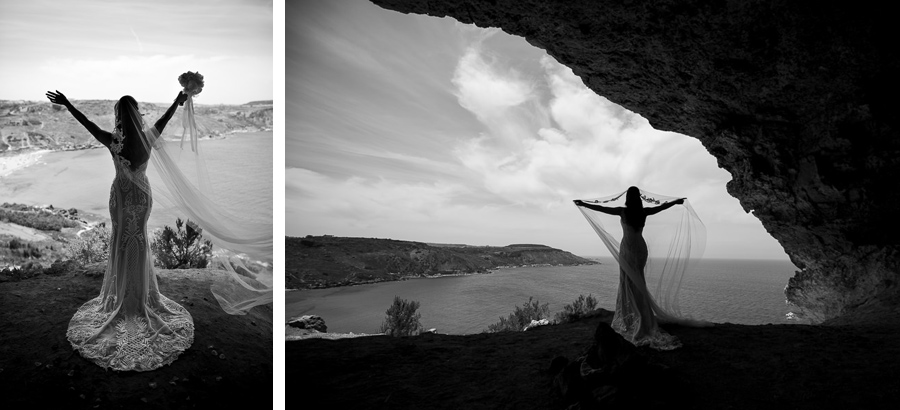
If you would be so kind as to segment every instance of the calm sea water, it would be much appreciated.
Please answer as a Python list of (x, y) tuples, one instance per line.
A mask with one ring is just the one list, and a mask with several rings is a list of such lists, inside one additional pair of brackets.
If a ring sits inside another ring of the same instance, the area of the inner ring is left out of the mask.
[[(286, 314), (288, 318), (302, 314), (315, 314), (324, 318), (330, 332), (377, 333), (387, 310), (395, 296), (420, 302), (421, 323), (426, 328), (437, 328), (440, 333), (459, 334), (478, 333), (512, 312), (517, 305), (521, 306), (531, 295), (542, 303), (547, 302), (553, 315), (582, 294), (592, 294), (598, 299), (600, 307), (614, 311), (618, 280), (618, 267), (612, 258), (603, 258), (603, 265), (567, 267), (539, 267), (502, 269), (491, 274), (434, 278), (325, 289), (286, 292)], [(682, 312), (695, 318), (720, 323), (728, 322), (742, 324), (793, 323), (784, 318), (791, 308), (786, 305), (783, 288), (796, 269), (790, 262), (763, 260), (726, 260), (706, 259), (683, 281), (679, 299)]]
[[(45, 153), (36, 164), (16, 171), (0, 179), (0, 201), (39, 205), (50, 204), (62, 208), (75, 208), (109, 218), (108, 203), (110, 189), (115, 173), (110, 153), (105, 149)], [(228, 211), (256, 220), (272, 221), (273, 212), (272, 191), (273, 132), (255, 132), (228, 135), (225, 139), (201, 141), (216, 201)], [(153, 208), (148, 225), (152, 229), (167, 225), (173, 226), (177, 214), (158, 201)], [(152, 163), (148, 168), (148, 177), (154, 190), (163, 189), (155, 183), (158, 179)]]

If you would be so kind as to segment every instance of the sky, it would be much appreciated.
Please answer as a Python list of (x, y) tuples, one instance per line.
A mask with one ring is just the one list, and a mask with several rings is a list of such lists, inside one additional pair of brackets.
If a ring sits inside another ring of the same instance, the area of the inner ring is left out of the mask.
[(524, 40), (495, 29), (483, 29), (448, 19), (392, 12), (362, 1), (290, 2), (286, 5), (285, 70), (286, 77), (285, 230), (288, 236), (323, 235), (387, 238), (425, 242), (501, 246), (514, 243), (539, 243), (586, 256), (604, 256), (608, 253), (572, 201), (618, 193), (633, 185), (658, 194), (687, 198), (707, 227), (706, 258), (788, 259), (780, 245), (724, 188), (731, 178), (695, 138), (654, 129), (643, 116), (626, 110), (589, 89), (570, 70)]
[(205, 76), (206, 87), (195, 99), (195, 104), (242, 104), (252, 101), (273, 99), (273, 1), (237, 0), (214, 0), (186, 1), (174, 0), (128, 1), (84, 0), (69, 1), (27, 0), (28, 1), (0, 1), (0, 100), (44, 100), (46, 90), (59, 90), (71, 99), (117, 99), (123, 95), (133, 95), (138, 101), (165, 102), (173, 101), (180, 88), (176, 77), (185, 71), (198, 71)]

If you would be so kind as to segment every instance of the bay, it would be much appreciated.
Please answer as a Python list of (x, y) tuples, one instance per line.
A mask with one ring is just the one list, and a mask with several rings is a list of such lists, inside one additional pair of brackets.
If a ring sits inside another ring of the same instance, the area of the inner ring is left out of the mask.
[[(572, 303), (580, 294), (592, 294), (598, 299), (599, 307), (614, 311), (619, 278), (618, 267), (612, 258), (599, 258), (604, 264), (567, 267), (531, 267), (502, 269), (488, 274), (431, 278), (323, 289), (293, 291), (285, 294), (286, 318), (307, 314), (315, 314), (324, 318), (329, 332), (346, 333), (378, 333), (386, 311), (396, 296), (420, 302), (421, 323), (426, 328), (437, 328), (439, 333), (456, 334), (479, 333), (533, 297), (543, 303), (548, 303), (552, 314), (561, 311), (564, 305)], [(791, 307), (786, 304), (783, 289), (796, 268), (788, 261), (706, 259), (686, 275), (681, 288), (679, 301), (682, 313), (699, 319), (720, 323), (730, 322), (739, 324), (794, 323), (785, 318)]]
[[(51, 204), (59, 208), (76, 208), (109, 219), (108, 205), (110, 189), (115, 173), (110, 152), (106, 148), (76, 151), (60, 151), (44, 153), (35, 164), (15, 171), (0, 178), (0, 201), (33, 205), (44, 205)], [(228, 134), (224, 139), (204, 140), (200, 142), (205, 157), (215, 201), (228, 212), (254, 220), (271, 222), (273, 213), (272, 180), (273, 133), (269, 131)], [(174, 226), (176, 217), (184, 217), (160, 202), (155, 202), (148, 225), (151, 230), (165, 225)], [(148, 168), (148, 177), (154, 190), (161, 189), (155, 169), (152, 163)]]

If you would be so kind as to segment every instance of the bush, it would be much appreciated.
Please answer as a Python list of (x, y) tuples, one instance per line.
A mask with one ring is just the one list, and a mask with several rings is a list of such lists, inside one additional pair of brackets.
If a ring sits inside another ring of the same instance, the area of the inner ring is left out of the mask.
[(390, 308), (386, 311), (386, 317), (381, 326), (381, 332), (391, 336), (410, 336), (420, 334), (424, 329), (420, 323), (421, 314), (415, 313), (421, 304), (416, 301), (408, 301), (395, 296), (393, 303)]
[(43, 266), (38, 263), (30, 262), (20, 266), (7, 267), (0, 270), (0, 281), (17, 281), (31, 278), (40, 275), (44, 270)]
[(92, 229), (82, 233), (78, 238), (70, 242), (66, 245), (65, 250), (71, 259), (83, 265), (98, 262), (103, 262), (108, 260), (109, 250), (109, 244), (111, 233), (105, 224), (100, 224)]
[(500, 317), (500, 322), (490, 325), (486, 331), (490, 333), (509, 331), (523, 331), (526, 326), (530, 324), (532, 320), (540, 320), (545, 318), (549, 318), (550, 314), (548, 302), (540, 306), (539, 301), (533, 299), (533, 297), (529, 297), (529, 300), (522, 307), (516, 306), (515, 311), (506, 318)]
[(558, 312), (555, 317), (555, 323), (569, 323), (584, 317), (588, 313), (596, 309), (598, 302), (596, 298), (589, 294), (588, 298), (581, 294), (572, 304), (565, 305), (562, 312)]
[(189, 220), (185, 224), (179, 217), (176, 221), (176, 231), (168, 226), (155, 232), (151, 247), (157, 266), (168, 269), (206, 268), (211, 256), (212, 242), (202, 239), (202, 229)]

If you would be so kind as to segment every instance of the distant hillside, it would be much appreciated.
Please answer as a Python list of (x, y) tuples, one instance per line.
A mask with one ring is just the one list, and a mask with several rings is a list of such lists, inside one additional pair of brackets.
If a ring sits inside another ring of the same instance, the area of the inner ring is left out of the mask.
[(597, 262), (576, 256), (568, 252), (542, 245), (521, 244), (498, 247), (459, 245), (433, 244), (386, 239), (338, 237), (326, 236), (308, 236), (304, 238), (286, 236), (285, 249), (286, 287), (292, 289), (331, 287), (363, 283), (399, 280), (406, 278), (453, 274), (486, 273), (491, 269), (502, 267), (540, 265), (573, 265), (596, 264)]
[[(101, 146), (67, 111), (64, 107), (47, 102), (15, 101), (0, 100), (0, 152), (28, 149), (72, 150)], [(243, 105), (195, 105), (197, 122), (204, 136), (217, 136), (231, 132), (271, 130), (273, 123), (273, 109), (270, 101), (256, 101)], [(114, 126), (114, 100), (81, 100), (72, 103), (91, 120), (104, 130), (112, 130)], [(139, 107), (147, 123), (154, 123), (170, 105), (140, 102)], [(162, 135), (167, 138), (173, 138), (182, 134), (183, 128), (181, 124), (182, 106), (169, 122)]]

